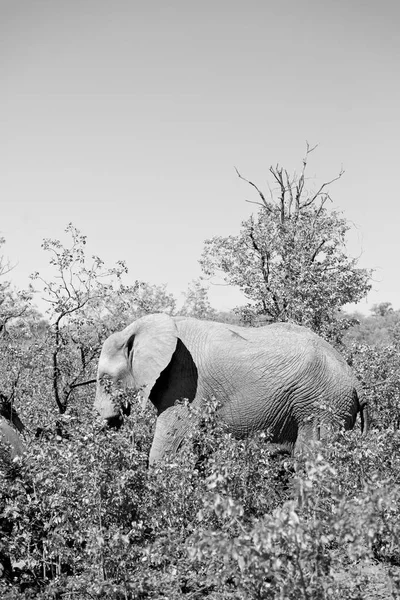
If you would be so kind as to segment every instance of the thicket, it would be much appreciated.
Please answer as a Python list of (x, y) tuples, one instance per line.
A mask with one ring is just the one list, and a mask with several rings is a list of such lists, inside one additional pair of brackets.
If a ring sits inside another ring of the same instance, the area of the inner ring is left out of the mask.
[(133, 411), (120, 431), (102, 431), (93, 416), (94, 380), (99, 349), (106, 336), (144, 313), (161, 311), (177, 314), (177, 301), (165, 288), (140, 281), (124, 284), (126, 268), (123, 261), (108, 269), (99, 257), (87, 258), (86, 239), (72, 224), (66, 228), (72, 242), (66, 247), (57, 240), (43, 241), (55, 274), (48, 281), (35, 274), (32, 283), (48, 301), (49, 311), (44, 317), (31, 304), (33, 289), (20, 293), (6, 281), (11, 265), (0, 259), (0, 388), (26, 424), (26, 456), (12, 463), (6, 448), (0, 444), (0, 595), (4, 600), (93, 598), (142, 600), (147, 598), (272, 599), (400, 598), (400, 401), (399, 314), (386, 304), (377, 306), (369, 320), (354, 315), (346, 319), (340, 309), (347, 301), (359, 298), (368, 291), (369, 274), (345, 254), (344, 236), (348, 225), (341, 215), (328, 211), (329, 194), (325, 183), (315, 192), (306, 191), (308, 149), (299, 178), (276, 166), (271, 171), (278, 188), (278, 197), (269, 201), (251, 181), (260, 198), (259, 212), (243, 225), (240, 235), (207, 242), (201, 263), (209, 275), (219, 269), (248, 296), (249, 304), (234, 315), (218, 315), (210, 305), (203, 283), (191, 282), (179, 313), (204, 318), (255, 323), (265, 320), (290, 320), (307, 324), (339, 346), (360, 379), (369, 404), (372, 430), (366, 439), (357, 428), (316, 446), (311, 453), (295, 459), (269, 444), (267, 434), (236, 441), (219, 427), (214, 400), (201, 415), (194, 411), (191, 438), (180, 453), (149, 471), (147, 461), (156, 417), (151, 409)]
[(383, 587), (391, 598), (400, 593), (400, 516), (399, 511), (400, 431), (375, 431), (365, 440), (358, 431), (343, 433), (299, 461), (278, 453), (260, 436), (238, 442), (219, 430), (211, 408), (200, 422), (194, 414), (193, 443), (163, 465), (149, 471), (147, 467), (153, 413), (131, 415), (121, 432), (99, 432), (91, 420), (91, 399), (82, 395), (78, 406), (63, 418), (64, 436), (52, 434), (31, 441), (25, 460), (3, 482), (0, 499), (2, 526), (1, 555), (12, 557), (13, 573), (3, 572), (1, 591), (4, 600), (26, 598), (238, 598), (375, 598)]

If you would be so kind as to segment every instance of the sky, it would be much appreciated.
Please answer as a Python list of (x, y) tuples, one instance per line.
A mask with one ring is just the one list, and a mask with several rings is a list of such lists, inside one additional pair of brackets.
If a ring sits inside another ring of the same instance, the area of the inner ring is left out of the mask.
[[(178, 296), (201, 272), (198, 262), (205, 239), (238, 233), (241, 224), (256, 208), (245, 200), (257, 200), (252, 189), (237, 177), (234, 168), (267, 191), (270, 165), (280, 164), (290, 171), (299, 171), (307, 142), (319, 145), (309, 159), (309, 187), (334, 178), (343, 166), (345, 173), (331, 188), (334, 209), (341, 210), (353, 226), (348, 239), (348, 253), (359, 258), (359, 266), (374, 269), (372, 292), (358, 307), (364, 312), (375, 303), (388, 301), (400, 309), (400, 287), (398, 257), (400, 253), (398, 184), (400, 127), (400, 37), (398, 33), (400, 5), (396, 0), (258, 0), (195, 0), (0, 0), (0, 235), (7, 239), (3, 252), (15, 266), (9, 276), (17, 287), (26, 287), (34, 270), (51, 277), (47, 254), (40, 248), (43, 238), (68, 239), (63, 232), (70, 221), (88, 238), (88, 251), (99, 256), (110, 266), (122, 258), (129, 267), (129, 279), (168, 284), (168, 289)], [(240, 295), (229, 287), (210, 285), (212, 305), (224, 310), (240, 303)]]

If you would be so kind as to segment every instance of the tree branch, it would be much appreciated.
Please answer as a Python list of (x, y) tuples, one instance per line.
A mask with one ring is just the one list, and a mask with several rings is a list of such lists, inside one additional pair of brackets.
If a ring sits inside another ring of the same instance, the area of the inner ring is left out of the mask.
[(242, 176), (241, 175), (236, 167), (234, 167), (238, 177), (246, 182), (256, 189), (262, 201), (262, 206), (263, 206), (270, 212), (272, 212), (272, 210), (265, 198), (265, 197), (261, 190), (252, 182), (248, 180)]
[(318, 254), (326, 242), (326, 240), (322, 240), (322, 241), (315, 250), (310, 258), (310, 264), (313, 263)]
[(269, 170), (277, 182), (280, 188), (280, 206), (281, 224), (283, 225), (285, 218), (285, 200), (286, 192), (288, 191), (284, 181), (283, 174), (283, 168), (279, 168), (279, 164), (274, 168), (271, 166)]
[(327, 199), (331, 199), (328, 193), (323, 193), (324, 188), (330, 185), (341, 178), (345, 172), (343, 168), (342, 167), (338, 175), (339, 176), (337, 176), (331, 180), (322, 184), (318, 190), (310, 199), (306, 201), (302, 204), (300, 206), (301, 209), (310, 206), (319, 196), (324, 195), (323, 202), (326, 202)]
[[(252, 224), (249, 234), (254, 249), (259, 256), (261, 261), (261, 267), (266, 290), (270, 293), (277, 311), (279, 315), (281, 311), (279, 304), (278, 299), (276, 295), (273, 291), (270, 286), (269, 280), (270, 276), (270, 253), (268, 252), (264, 253), (259, 247), (255, 239), (254, 234), (254, 227)], [(265, 312), (266, 311), (272, 316), (277, 316), (266, 310), (267, 308), (264, 297), (262, 300)]]

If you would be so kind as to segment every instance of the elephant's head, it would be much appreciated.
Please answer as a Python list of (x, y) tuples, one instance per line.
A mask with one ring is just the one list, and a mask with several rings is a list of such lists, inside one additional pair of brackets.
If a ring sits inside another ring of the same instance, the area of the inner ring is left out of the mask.
[(102, 419), (106, 420), (109, 425), (119, 425), (122, 421), (122, 414), (129, 406), (121, 406), (119, 390), (125, 393), (129, 390), (140, 391), (144, 406), (157, 379), (169, 363), (177, 345), (177, 332), (175, 324), (172, 318), (164, 314), (152, 314), (139, 319), (120, 332), (112, 334), (103, 344), (98, 367), (96, 396), (94, 404)]

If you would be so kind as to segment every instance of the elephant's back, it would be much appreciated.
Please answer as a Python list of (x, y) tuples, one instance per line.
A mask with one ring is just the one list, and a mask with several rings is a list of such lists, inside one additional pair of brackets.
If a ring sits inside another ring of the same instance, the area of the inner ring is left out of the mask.
[(333, 364), (336, 364), (350, 376), (352, 376), (352, 371), (345, 359), (331, 344), (308, 328), (303, 326), (290, 323), (278, 322), (258, 328), (252, 328), (252, 333), (251, 335), (254, 340), (265, 340), (265, 343), (274, 347), (280, 346), (285, 348), (290, 353), (304, 353), (309, 359), (314, 361), (321, 357)]
[(262, 372), (269, 387), (282, 386), (282, 381), (289, 382), (290, 387), (300, 378), (314, 382), (321, 378), (332, 381), (332, 387), (336, 389), (334, 382), (338, 377), (345, 387), (357, 387), (357, 382), (350, 367), (342, 356), (332, 345), (308, 328), (290, 323), (274, 323), (260, 327), (244, 327), (222, 323), (198, 320), (191, 318), (175, 318), (179, 334), (183, 341), (193, 353), (196, 363), (200, 362), (206, 369), (217, 370), (216, 379), (223, 371), (235, 379), (240, 377), (249, 384), (252, 374), (257, 382)]
[(232, 362), (251, 361), (275, 367), (277, 362), (288, 363), (292, 361), (303, 367), (307, 363), (318, 362), (321, 358), (340, 367), (350, 375), (351, 370), (342, 356), (333, 346), (308, 328), (298, 325), (284, 322), (274, 323), (260, 327), (245, 327), (184, 317), (175, 317), (178, 333), (183, 342), (194, 354), (198, 356), (202, 363), (210, 361), (217, 364), (225, 360), (228, 364)]

